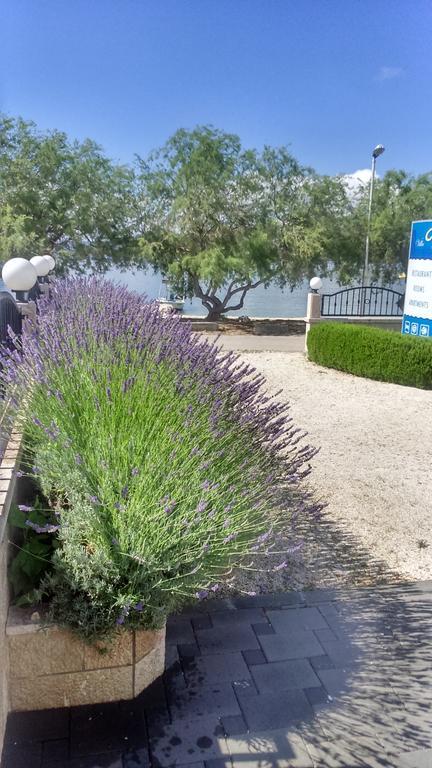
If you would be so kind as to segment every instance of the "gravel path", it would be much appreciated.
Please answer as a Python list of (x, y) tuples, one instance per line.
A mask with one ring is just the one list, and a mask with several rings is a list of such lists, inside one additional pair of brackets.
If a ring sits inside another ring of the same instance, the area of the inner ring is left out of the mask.
[(305, 520), (300, 523), (300, 533), (305, 540), (302, 558), (283, 576), (274, 574), (264, 578), (263, 589), (350, 583), (373, 583), (398, 579), (432, 579), (432, 516), (431, 512), (432, 478), (432, 392), (359, 378), (321, 367), (309, 362), (299, 353), (262, 352), (258, 353), (242, 353), (242, 357), (266, 375), (270, 390), (283, 390), (283, 397), (289, 401), (294, 422), (308, 431), (308, 441), (322, 448), (313, 461), (312, 485), (328, 503), (327, 511), (318, 523)]

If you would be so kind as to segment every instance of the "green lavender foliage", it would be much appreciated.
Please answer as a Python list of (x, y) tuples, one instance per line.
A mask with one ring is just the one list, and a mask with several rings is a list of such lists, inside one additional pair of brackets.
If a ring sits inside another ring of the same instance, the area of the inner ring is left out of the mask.
[[(118, 625), (130, 627), (159, 627), (169, 612), (192, 600), (217, 592), (236, 566), (250, 567), (251, 557), (264, 567), (267, 552), (274, 553), (277, 532), (290, 526), (290, 514), (279, 512), (275, 501), (281, 477), (291, 485), (291, 514), (312, 503), (300, 484), (314, 450), (307, 446), (298, 448), (299, 430), (294, 428), (285, 407), (264, 392), (262, 378), (232, 355), (225, 356), (213, 346), (200, 341), (180, 321), (160, 318), (157, 307), (126, 291), (99, 280), (75, 280), (58, 284), (50, 305), (42, 303), (38, 330), (28, 328), (22, 339), (22, 356), (9, 356), (5, 382), (17, 403), (22, 402), (25, 387), (29, 401), (23, 426), (36, 474), (44, 494), (61, 500), (59, 545), (53, 558), (54, 572), (46, 577), (42, 586), (49, 603), (49, 618), (90, 638), (106, 636)], [(287, 552), (281, 552), (280, 568), (287, 566)], [(34, 382), (29, 396), (28, 379)]]
[(32, 508), (28, 512), (16, 505), (12, 506), (8, 518), (8, 522), (14, 532), (12, 544), (14, 555), (9, 570), (9, 579), (12, 589), (12, 597), (14, 604), (21, 606), (32, 604), (40, 598), (38, 588), (43, 578), (52, 568), (52, 560), (58, 542), (49, 531), (42, 533), (36, 531), (43, 530), (46, 525), (55, 527), (52, 511), (47, 508), (43, 500), (36, 498)]

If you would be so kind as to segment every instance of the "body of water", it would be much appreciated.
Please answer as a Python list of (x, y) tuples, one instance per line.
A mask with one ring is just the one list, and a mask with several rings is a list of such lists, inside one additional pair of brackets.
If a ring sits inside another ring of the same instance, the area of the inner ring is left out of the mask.
[[(271, 286), (267, 289), (262, 286), (250, 291), (247, 295), (242, 309), (227, 314), (231, 316), (267, 317), (271, 318), (282, 317), (304, 317), (306, 312), (307, 298), (309, 284), (306, 280), (302, 285), (291, 291), (287, 289), (283, 290), (276, 286)], [(106, 277), (114, 281), (125, 285), (131, 289), (146, 295), (149, 299), (154, 299), (163, 294), (161, 275), (145, 270), (135, 272), (131, 271), (122, 272), (114, 269), (106, 273)], [(199, 299), (192, 299), (185, 302), (184, 310), (185, 314), (197, 316), (205, 316), (206, 311)], [(336, 281), (324, 278), (322, 293), (333, 293), (341, 288)], [(392, 286), (395, 290), (404, 291), (404, 281), (400, 281)], [(7, 290), (6, 285), (0, 280), (0, 290)]]
[[(246, 315), (252, 317), (304, 317), (306, 312), (307, 298), (309, 284), (306, 280), (302, 285), (291, 291), (287, 289), (283, 290), (276, 286), (271, 286), (267, 289), (262, 286), (250, 291), (247, 295), (242, 309), (227, 314), (234, 316)], [(126, 285), (130, 288), (147, 295), (150, 299), (156, 298), (161, 294), (162, 286), (161, 276), (150, 271), (126, 272), (112, 270), (106, 275), (114, 280)], [(204, 316), (207, 312), (198, 298), (191, 301), (187, 300), (184, 307), (184, 313), (196, 316)], [(324, 278), (322, 293), (333, 293), (341, 288), (336, 281)], [(395, 290), (404, 291), (404, 282), (401, 281), (393, 286)]]

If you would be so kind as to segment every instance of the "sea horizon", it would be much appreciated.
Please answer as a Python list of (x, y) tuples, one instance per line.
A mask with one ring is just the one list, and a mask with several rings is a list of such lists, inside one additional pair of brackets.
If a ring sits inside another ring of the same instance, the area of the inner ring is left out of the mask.
[[(292, 290), (288, 288), (282, 289), (276, 285), (271, 285), (267, 288), (261, 286), (250, 291), (247, 295), (242, 309), (225, 313), (227, 317), (236, 317), (245, 316), (257, 318), (297, 318), (306, 316), (307, 296), (309, 289), (309, 281), (305, 280), (302, 284)], [(104, 275), (108, 278), (125, 285), (129, 288), (145, 295), (150, 299), (156, 299), (163, 294), (162, 275), (149, 270), (131, 271), (121, 271), (117, 269), (112, 269)], [(195, 298), (191, 300), (186, 298), (183, 311), (184, 315), (206, 317), (206, 310), (199, 299)], [(323, 286), (320, 292), (330, 294), (343, 289), (345, 287), (353, 287), (359, 283), (349, 286), (340, 286), (335, 279), (323, 278)], [(404, 281), (400, 280), (389, 286), (395, 290), (404, 291)]]

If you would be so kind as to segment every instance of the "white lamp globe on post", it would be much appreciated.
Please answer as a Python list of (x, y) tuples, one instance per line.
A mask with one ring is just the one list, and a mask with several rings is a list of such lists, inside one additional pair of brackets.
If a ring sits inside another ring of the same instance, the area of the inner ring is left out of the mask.
[(310, 285), (311, 290), (313, 293), (317, 293), (321, 289), (323, 284), (321, 278), (317, 277), (313, 277), (310, 281), (309, 285)]
[(53, 271), (56, 265), (56, 261), (55, 260), (50, 254), (45, 254), (41, 257), (44, 259), (48, 262), (49, 266), (49, 272)]
[(20, 257), (16, 257), (9, 260), (3, 265), (2, 272), (2, 278), (7, 288), (15, 293), (17, 301), (26, 301), (26, 294), (37, 283), (37, 273), (33, 264), (25, 258)]
[[(47, 276), (50, 270), (50, 266), (47, 260), (42, 256), (37, 255), (30, 259), (30, 263), (32, 264), (36, 271), (38, 278), (43, 278)], [(41, 279), (40, 282), (45, 282)]]

